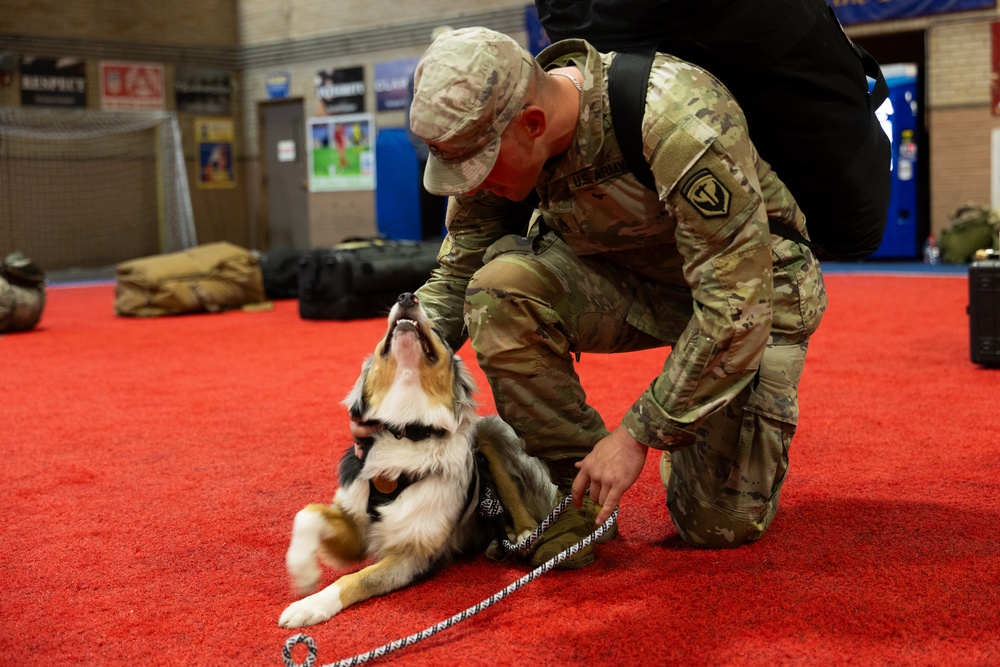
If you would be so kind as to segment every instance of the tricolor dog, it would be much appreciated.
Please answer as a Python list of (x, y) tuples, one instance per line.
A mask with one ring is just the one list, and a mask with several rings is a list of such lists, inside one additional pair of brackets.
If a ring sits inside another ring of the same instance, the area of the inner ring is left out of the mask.
[[(497, 534), (491, 521), (478, 513), (482, 487), (495, 488), (505, 509), (505, 530), (513, 542), (534, 530), (556, 503), (556, 488), (542, 462), (526, 455), (514, 431), (497, 417), (479, 417), (473, 398), (475, 384), (462, 362), (435, 331), (414, 294), (402, 294), (388, 316), (388, 330), (364, 365), (354, 388), (344, 402), (354, 419), (384, 427), (371, 438), (347, 449), (339, 465), (339, 484), (332, 505), (312, 504), (297, 513), (285, 562), (294, 586), (301, 594), (312, 594), (288, 606), (280, 616), (279, 625), (290, 628), (323, 622), (355, 603), (405, 587), (456, 555), (484, 550)], [(315, 593), (321, 574), (318, 560), (338, 568), (368, 563)]]

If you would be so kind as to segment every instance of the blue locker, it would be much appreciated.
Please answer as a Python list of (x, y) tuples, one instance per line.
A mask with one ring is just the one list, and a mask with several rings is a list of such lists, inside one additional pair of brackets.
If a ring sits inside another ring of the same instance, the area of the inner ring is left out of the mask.
[(395, 240), (421, 240), (423, 236), (421, 221), (419, 167), (417, 156), (403, 128), (383, 128), (378, 131), (376, 142), (376, 225), (379, 235)]

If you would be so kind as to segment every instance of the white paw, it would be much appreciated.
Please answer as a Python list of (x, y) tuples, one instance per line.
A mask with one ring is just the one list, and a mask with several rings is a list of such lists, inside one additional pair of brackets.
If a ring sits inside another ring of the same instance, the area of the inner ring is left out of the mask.
[(293, 542), (286, 555), (286, 568), (291, 579), (292, 585), (299, 595), (307, 595), (315, 590), (320, 580), (322, 572), (318, 564), (315, 552), (311, 549), (301, 548)]
[(342, 610), (339, 593), (339, 589), (335, 584), (323, 590), (290, 605), (282, 612), (279, 621), (279, 626), (286, 628), (294, 628), (312, 625), (328, 620)]
[(317, 555), (324, 526), (322, 517), (308, 508), (297, 513), (294, 521), (292, 537), (286, 556), (286, 568), (291, 578), (293, 586), (301, 596), (313, 592), (320, 581), (321, 570), (317, 562)]

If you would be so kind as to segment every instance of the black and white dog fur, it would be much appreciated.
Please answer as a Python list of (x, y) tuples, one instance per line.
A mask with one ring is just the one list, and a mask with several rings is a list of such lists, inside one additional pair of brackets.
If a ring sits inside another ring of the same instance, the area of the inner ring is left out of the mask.
[[(287, 628), (306, 626), (325, 621), (352, 604), (405, 587), (454, 556), (482, 551), (496, 536), (493, 523), (479, 514), (480, 489), (489, 474), (505, 509), (505, 531), (513, 542), (534, 530), (556, 503), (556, 490), (543, 463), (526, 455), (513, 429), (496, 417), (479, 417), (473, 398), (475, 383), (461, 361), (437, 333), (414, 295), (402, 294), (388, 316), (388, 330), (366, 362), (354, 388), (344, 402), (354, 419), (384, 427), (371, 438), (347, 449), (339, 465), (340, 484), (331, 505), (311, 504), (296, 514), (286, 564), (295, 590), (309, 595), (285, 608), (278, 623)], [(342, 569), (368, 560), (368, 566), (343, 576), (324, 589), (314, 593), (322, 574), (317, 560)], [(489, 465), (477, 463), (477, 451)]]

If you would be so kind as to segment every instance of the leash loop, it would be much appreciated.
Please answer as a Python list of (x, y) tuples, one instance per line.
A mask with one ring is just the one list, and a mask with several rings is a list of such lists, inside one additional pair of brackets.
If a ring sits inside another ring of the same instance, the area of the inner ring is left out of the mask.
[[(316, 643), (310, 636), (303, 634), (297, 634), (290, 637), (285, 643), (282, 650), (282, 659), (286, 667), (312, 667), (316, 661), (318, 649)], [(300, 643), (305, 644), (308, 650), (308, 655), (305, 661), (301, 664), (294, 661), (291, 654), (295, 646)]]

